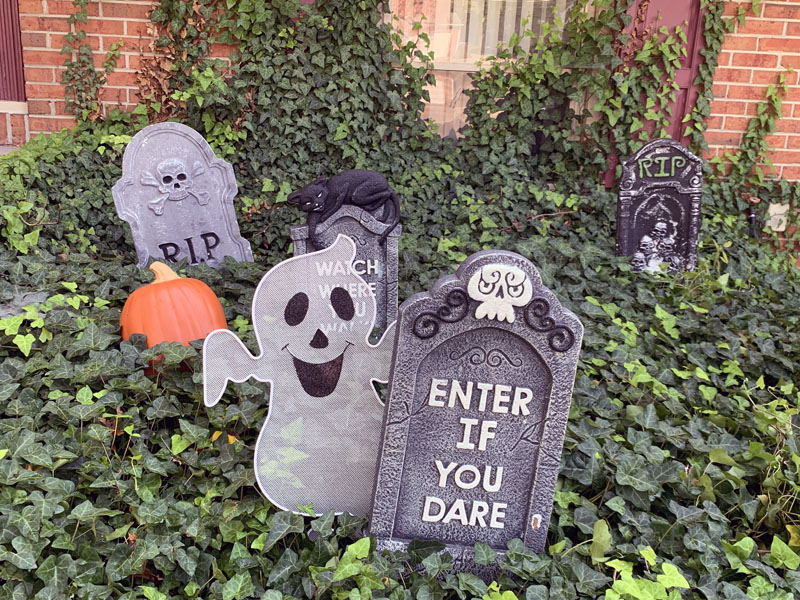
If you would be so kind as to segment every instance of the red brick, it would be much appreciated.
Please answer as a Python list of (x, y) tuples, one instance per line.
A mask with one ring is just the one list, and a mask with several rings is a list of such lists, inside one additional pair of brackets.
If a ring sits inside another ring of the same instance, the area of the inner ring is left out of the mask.
[(730, 85), (728, 88), (728, 92), (727, 99), (735, 99), (754, 100), (761, 101), (765, 99), (766, 89), (764, 86), (756, 86)]
[(137, 85), (136, 78), (136, 74), (132, 72), (125, 72), (115, 71), (107, 74), (107, 85), (111, 87), (133, 87)]
[(6, 113), (0, 113), (0, 144), (10, 144), (8, 122), (9, 118)]
[(770, 19), (800, 19), (800, 6), (788, 6), (784, 4), (770, 4), (765, 5), (763, 13), (763, 17)]
[[(781, 20), (760, 20), (753, 18), (748, 18), (744, 27), (738, 26), (736, 32), (738, 34), (750, 34), (773, 35), (782, 35), (784, 31), (785, 22)], [(789, 34), (787, 29), (787, 35), (795, 35), (790, 33)], [(790, 23), (789, 27), (795, 24)]]
[(102, 36), (102, 49), (104, 53), (109, 50), (112, 44), (117, 44), (122, 43), (120, 50), (123, 50), (127, 52), (136, 52), (148, 49), (149, 40), (132, 37)]
[(52, 68), (44, 68), (24, 67), (24, 78), (26, 82), (37, 83), (55, 83), (54, 72)]
[(787, 92), (784, 97), (784, 101), (795, 102), (800, 102), (800, 90), (797, 86), (793, 86), (788, 88)]
[(104, 18), (118, 18), (149, 19), (149, 13), (152, 8), (152, 3), (141, 4), (137, 4), (130, 2), (121, 2), (119, 3), (106, 1), (102, 3), (102, 12)]
[(128, 91), (128, 101), (134, 108), (136, 104), (140, 103), (141, 100), (138, 93), (138, 90), (130, 89)]
[(712, 84), (712, 93), (714, 98), (720, 98), (725, 99), (728, 95), (728, 86), (723, 84)]
[[(774, 84), (778, 83), (779, 77), (781, 72), (773, 70), (752, 70), (752, 83), (757, 84)], [(787, 85), (795, 85), (797, 80), (797, 72), (791, 72), (789, 73), (785, 73)]]
[(24, 64), (32, 66), (63, 66), (66, 56), (55, 50), (23, 50), (23, 58)]
[(800, 166), (785, 166), (782, 168), (781, 175), (782, 177), (787, 179), (794, 180), (800, 179)]
[(752, 69), (717, 68), (714, 74), (714, 81), (719, 82), (749, 83), (750, 81)]
[(776, 68), (778, 64), (778, 58), (775, 54), (753, 53), (734, 53), (732, 59), (732, 66), (739, 66), (756, 67), (767, 68)]
[(20, 19), (20, 31), (65, 32), (70, 31), (70, 27), (65, 17), (48, 17), (22, 16)]
[(784, 150), (778, 150), (770, 153), (771, 160), (777, 164), (787, 164), (789, 165), (800, 164), (800, 151)]
[(127, 101), (127, 93), (125, 88), (113, 88), (105, 87), (100, 90), (99, 96), (101, 101), (108, 103), (123, 103)]
[(57, 116), (63, 115), (67, 115), (66, 107), (65, 102), (61, 101), (53, 101), (53, 114)]
[(64, 88), (59, 84), (36, 84), (26, 83), (26, 97), (29, 99), (63, 99), (65, 96)]
[(735, 35), (730, 35), (724, 40), (723, 49), (728, 50), (756, 50), (757, 48), (758, 38), (754, 37), (741, 36)]
[[(56, 15), (69, 15), (78, 11), (71, 0), (46, 0), (47, 8), (47, 14)], [(94, 1), (89, 1), (86, 6), (87, 14), (90, 16), (99, 16), (100, 2)]]
[(711, 116), (706, 119), (706, 125), (707, 129), (712, 130), (718, 130), (722, 129), (723, 117), (721, 116)]
[(20, 145), (27, 141), (27, 129), (25, 123), (25, 115), (10, 115), (10, 137), (12, 145)]
[(730, 65), (731, 53), (722, 51), (718, 56), (718, 66), (722, 67)]
[(70, 128), (75, 126), (76, 122), (74, 118), (61, 117), (57, 118), (51, 117), (29, 117), (29, 127), (32, 132), (51, 132), (58, 131), (65, 128)]
[(776, 122), (776, 132), (795, 133), (800, 133), (800, 120), (792, 119), (781, 119)]
[(135, 21), (130, 20), (124, 21), (125, 25), (125, 35), (130, 36), (136, 36), (153, 37), (150, 31), (151, 25), (149, 21)]
[(45, 14), (44, 5), (44, 0), (18, 0), (19, 11), (20, 15), (40, 15)]
[(747, 127), (750, 120), (748, 117), (742, 117), (726, 116), (725, 118), (724, 129), (727, 131), (731, 131), (742, 132), (746, 131)]
[(730, 132), (715, 132), (713, 131), (704, 133), (704, 138), (709, 145), (736, 146), (740, 145), (741, 141), (741, 134)]
[(87, 33), (124, 35), (125, 31), (125, 23), (122, 21), (108, 20), (100, 18), (90, 18), (82, 27)]
[(121, 66), (123, 58), (125, 61), (126, 68), (136, 71), (140, 70), (141, 64), (141, 57), (139, 54), (135, 54), (127, 53), (122, 56), (120, 62)]
[(31, 115), (48, 115), (52, 114), (52, 109), (51, 102), (44, 100), (29, 100), (28, 103), (28, 113)]
[(758, 44), (759, 51), (764, 52), (777, 52), (796, 53), (800, 52), (800, 39), (795, 38), (779, 37), (776, 38), (773, 37), (769, 38), (760, 38)]
[(737, 14), (738, 10), (739, 4), (744, 4), (737, 2), (732, 1), (724, 3), (724, 15), (729, 16)]
[(722, 115), (743, 115), (747, 114), (746, 111), (747, 103), (739, 101), (713, 100), (710, 108), (711, 114)]
[[(65, 36), (57, 34), (52, 34), (49, 47), (60, 50), (66, 42), (65, 40)], [(100, 49), (100, 38), (96, 35), (87, 35), (86, 39), (81, 42), (83, 44), (87, 44), (95, 51)]]
[(781, 149), (786, 148), (787, 140), (787, 135), (768, 135), (764, 138), (769, 148), (776, 149)]
[(23, 47), (46, 48), (48, 47), (47, 33), (34, 33), (23, 31), (21, 34), (21, 40)]

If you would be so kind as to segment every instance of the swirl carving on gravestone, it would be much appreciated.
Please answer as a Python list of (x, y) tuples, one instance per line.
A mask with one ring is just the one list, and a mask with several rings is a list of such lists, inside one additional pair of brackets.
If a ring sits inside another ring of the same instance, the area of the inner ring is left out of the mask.
[(445, 301), (445, 305), (440, 307), (434, 312), (430, 311), (421, 313), (414, 322), (413, 329), (414, 334), (421, 339), (428, 339), (435, 336), (440, 331), (440, 323), (454, 323), (459, 321), (465, 317), (468, 312), (469, 300), (466, 293), (463, 289), (456, 289), (447, 294)]
[(548, 333), (547, 340), (549, 345), (552, 350), (560, 352), (564, 352), (570, 349), (573, 345), (575, 340), (575, 336), (571, 329), (564, 325), (556, 323), (552, 317), (548, 316), (551, 309), (550, 304), (545, 298), (539, 297), (533, 299), (524, 311), (524, 317), (527, 324), (534, 330), (539, 332)]
[(522, 365), (522, 361), (513, 359), (501, 350), (496, 348), (488, 351), (476, 346), (464, 352), (454, 351), (450, 354), (450, 359), (456, 361), (466, 357), (470, 364), (478, 366), (485, 363), (493, 367), (498, 367), (502, 365), (504, 360), (514, 367), (518, 367)]

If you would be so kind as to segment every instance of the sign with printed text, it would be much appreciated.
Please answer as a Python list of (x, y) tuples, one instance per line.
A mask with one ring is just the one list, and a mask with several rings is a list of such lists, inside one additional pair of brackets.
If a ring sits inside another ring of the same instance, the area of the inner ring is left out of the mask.
[(401, 305), (370, 528), (382, 548), (397, 549), (415, 539), (444, 541), (458, 568), (471, 568), (474, 543), (482, 541), (501, 553), (510, 539), (519, 538), (538, 552), (544, 548), (582, 334), (582, 324), (543, 286), (534, 265), (519, 255), (501, 251), (483, 251), (468, 258), (455, 275), (441, 279), (430, 293), (417, 294)]
[[(377, 309), (374, 327), (382, 333), (397, 317), (398, 293), (398, 241), (401, 231), (400, 225), (393, 227), (376, 219), (370, 212), (358, 207), (348, 205), (342, 207), (324, 222), (317, 225), (315, 233), (322, 246), (327, 247), (335, 241), (338, 235), (346, 235), (356, 243), (356, 256), (351, 268), (369, 287), (369, 293), (375, 297)], [(296, 257), (316, 250), (310, 239), (309, 226), (303, 225), (290, 228)], [(321, 281), (342, 271), (344, 265), (329, 264), (321, 266), (318, 273)], [(350, 290), (354, 297), (366, 298), (367, 290)], [(381, 237), (388, 231), (385, 242), (381, 244)]]

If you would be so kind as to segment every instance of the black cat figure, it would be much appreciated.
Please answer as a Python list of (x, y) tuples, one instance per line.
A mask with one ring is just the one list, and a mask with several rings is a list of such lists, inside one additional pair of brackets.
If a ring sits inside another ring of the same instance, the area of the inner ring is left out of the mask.
[[(392, 226), (380, 235), (379, 243), (383, 245), (387, 237), (399, 222), (399, 200), (384, 176), (376, 172), (365, 170), (348, 170), (328, 178), (319, 178), (301, 189), (291, 193), (288, 197), (288, 203), (295, 205), (308, 214), (307, 224), (312, 245), (318, 250), (323, 247), (316, 234), (316, 226), (325, 221), (344, 205), (351, 205), (368, 211), (381, 222)], [(374, 214), (382, 207), (383, 211), (380, 217)]]

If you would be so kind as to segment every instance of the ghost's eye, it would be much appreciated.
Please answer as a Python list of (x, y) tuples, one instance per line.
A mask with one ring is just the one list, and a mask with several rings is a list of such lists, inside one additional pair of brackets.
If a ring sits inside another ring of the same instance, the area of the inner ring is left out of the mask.
[(309, 297), (304, 293), (298, 291), (289, 301), (285, 309), (284, 316), (286, 322), (291, 326), (295, 326), (302, 322), (307, 313), (309, 305)]
[(331, 304), (338, 316), (342, 319), (348, 321), (353, 318), (355, 311), (353, 300), (349, 294), (344, 288), (337, 287), (332, 290), (331, 297)]

